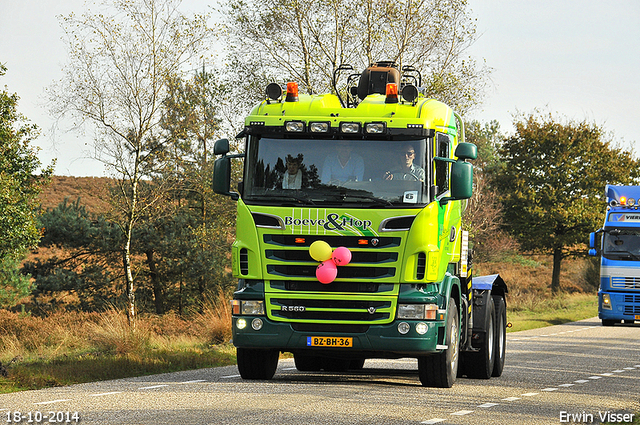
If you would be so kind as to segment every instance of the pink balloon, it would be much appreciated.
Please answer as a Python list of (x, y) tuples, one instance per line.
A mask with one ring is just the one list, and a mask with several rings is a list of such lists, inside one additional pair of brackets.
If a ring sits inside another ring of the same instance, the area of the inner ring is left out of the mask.
[(332, 254), (332, 260), (337, 266), (341, 266), (346, 265), (351, 261), (352, 257), (352, 252), (347, 248), (342, 246), (335, 249)]
[(316, 272), (316, 276), (319, 281), (324, 284), (332, 283), (337, 276), (337, 268), (335, 264), (332, 260), (327, 260), (320, 263), (317, 267)]

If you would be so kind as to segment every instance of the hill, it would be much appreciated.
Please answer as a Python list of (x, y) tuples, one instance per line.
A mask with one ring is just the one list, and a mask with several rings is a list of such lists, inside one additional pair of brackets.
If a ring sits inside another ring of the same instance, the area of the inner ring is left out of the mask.
[(40, 196), (40, 199), (43, 210), (52, 209), (56, 207), (66, 198), (74, 202), (80, 197), (80, 204), (84, 206), (89, 212), (96, 213), (106, 212), (109, 208), (107, 193), (109, 183), (111, 179), (106, 177), (81, 177), (53, 176), (50, 184), (43, 191)]

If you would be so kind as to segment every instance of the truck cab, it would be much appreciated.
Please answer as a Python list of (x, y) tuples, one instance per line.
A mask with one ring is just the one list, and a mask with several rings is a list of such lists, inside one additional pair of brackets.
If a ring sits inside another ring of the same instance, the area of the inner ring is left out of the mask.
[(600, 255), (600, 284), (598, 292), (598, 314), (604, 326), (611, 326), (619, 322), (632, 323), (640, 320), (640, 212), (638, 208), (638, 201), (640, 197), (640, 186), (627, 186), (607, 185), (605, 189), (606, 208), (604, 227), (590, 235), (590, 247), (589, 254), (593, 256)]
[[(280, 351), (291, 352), (300, 371), (343, 370), (362, 367), (367, 358), (416, 357), (422, 384), (450, 388), (458, 375), (483, 377), (500, 376), (504, 364), (507, 287), (498, 275), (472, 282), (467, 233), (462, 230), (462, 215), (472, 191), (472, 161), (478, 155), (475, 145), (463, 142), (463, 121), (450, 107), (421, 93), (419, 73), (409, 66), (401, 71), (391, 62), (371, 64), (362, 74), (350, 74), (345, 87), (337, 88), (336, 75), (353, 68), (342, 65), (334, 74), (335, 94), (301, 95), (295, 83), (287, 83), (286, 91), (276, 83), (267, 87), (265, 100), (252, 110), (239, 137), (245, 141), (244, 153), (230, 154), (228, 140), (217, 141), (214, 151), (221, 156), (214, 167), (214, 190), (238, 200), (236, 239), (232, 248), (233, 272), (239, 283), (233, 301), (233, 337), (241, 376), (247, 379), (270, 379), (274, 374)], [(244, 157), (243, 179), (237, 192), (230, 192), (230, 160)], [(332, 257), (338, 248), (349, 253), (347, 262)]]

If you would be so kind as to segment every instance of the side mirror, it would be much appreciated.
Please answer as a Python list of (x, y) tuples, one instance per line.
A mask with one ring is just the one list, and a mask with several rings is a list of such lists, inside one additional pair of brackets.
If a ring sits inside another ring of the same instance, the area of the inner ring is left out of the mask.
[(213, 189), (215, 193), (226, 195), (235, 200), (239, 200), (239, 194), (234, 192), (230, 192), (231, 168), (231, 162), (230, 157), (224, 156), (214, 161), (213, 178)]
[[(451, 179), (450, 183), (451, 193), (453, 200), (467, 199), (471, 197), (473, 193), (473, 164), (460, 160), (453, 163), (451, 169)], [(475, 148), (475, 144), (471, 146)]]
[(466, 142), (461, 142), (457, 147), (454, 154), (456, 157), (462, 160), (466, 160), (468, 159), (473, 160), (477, 158), (477, 147), (475, 144)]
[(214, 155), (225, 155), (229, 152), (230, 148), (229, 147), (229, 143), (228, 139), (220, 139), (215, 142), (214, 147)]
[(591, 249), (595, 249), (595, 240), (596, 234), (595, 232), (591, 232), (589, 236), (589, 248)]

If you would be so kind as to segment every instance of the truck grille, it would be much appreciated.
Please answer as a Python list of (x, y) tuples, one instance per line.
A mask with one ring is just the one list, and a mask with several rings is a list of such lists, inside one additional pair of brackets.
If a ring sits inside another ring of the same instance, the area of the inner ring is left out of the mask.
[(640, 295), (624, 295), (624, 314), (629, 315), (636, 315), (640, 314)]
[(347, 300), (319, 295), (313, 298), (304, 298), (290, 294), (267, 294), (267, 306), (271, 320), (282, 320), (300, 322), (324, 322), (328, 323), (338, 321), (345, 323), (389, 323), (395, 315), (395, 297), (383, 296), (370, 296)]
[(623, 289), (636, 289), (640, 290), (640, 277), (611, 277), (611, 284), (612, 288)]
[[(364, 325), (389, 323), (393, 321), (396, 309), (398, 288), (395, 284), (399, 257), (398, 249), (403, 241), (398, 237), (315, 235), (263, 234), (263, 240), (266, 246), (264, 253), (265, 262), (264, 269), (269, 277), (265, 282), (266, 307), (268, 316), (271, 320), (291, 322), (295, 324), (318, 325)], [(323, 240), (333, 247), (344, 246), (352, 250), (352, 258), (349, 265), (338, 267), (337, 279), (329, 284), (319, 283), (315, 275), (318, 262), (309, 256), (309, 246), (317, 240)], [(349, 294), (346, 301), (344, 294)]]

